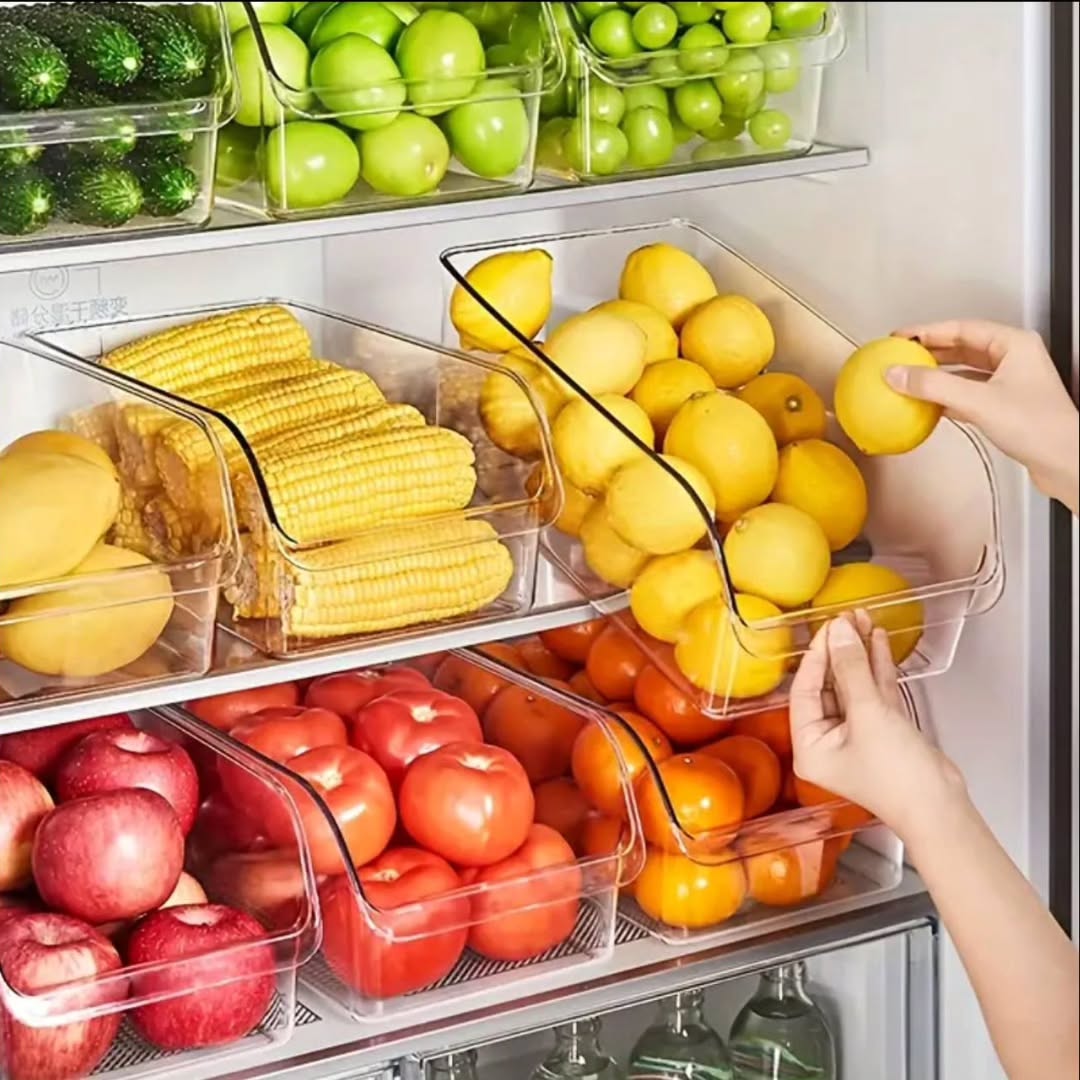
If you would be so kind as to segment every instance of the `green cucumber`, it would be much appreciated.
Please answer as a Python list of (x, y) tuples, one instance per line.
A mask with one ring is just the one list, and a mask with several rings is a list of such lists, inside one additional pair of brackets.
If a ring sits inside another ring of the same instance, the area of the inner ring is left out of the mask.
[(70, 69), (64, 54), (49, 39), (22, 25), (5, 22), (0, 24), (0, 104), (16, 111), (45, 108), (55, 103), (66, 87), (70, 76)]
[(143, 209), (143, 192), (139, 181), (132, 171), (122, 166), (108, 163), (83, 164), (74, 165), (60, 183), (61, 204), (62, 212), (67, 219), (76, 223), (106, 227), (115, 227), (125, 224)]
[(92, 7), (93, 11), (126, 27), (134, 36), (142, 48), (144, 57), (143, 78), (158, 84), (184, 86), (201, 77), (206, 69), (208, 57), (207, 47), (193, 27), (172, 11), (164, 7), (126, 2), (95, 2), (83, 6)]
[(5, 174), (0, 182), (0, 234), (13, 235), (24, 235), (38, 231), (45, 227), (52, 217), (55, 209), (55, 195), (53, 183), (37, 168), (31, 166)]
[(200, 183), (197, 174), (181, 161), (148, 158), (137, 162), (137, 172), (144, 194), (144, 211), (156, 217), (171, 217), (182, 213), (194, 205), (200, 193)]
[(22, 168), (38, 161), (44, 152), (43, 145), (12, 141), (4, 146), (0, 146), (0, 174)]
[[(136, 125), (129, 117), (118, 114), (108, 118), (107, 126), (117, 132), (114, 136), (103, 137), (66, 144), (73, 156), (112, 162), (119, 162), (136, 147)], [(58, 107), (73, 110), (106, 108), (115, 104), (105, 94), (81, 87), (69, 87), (58, 103)]]
[(27, 27), (49, 39), (64, 52), (74, 74), (82, 81), (101, 87), (121, 87), (129, 84), (137, 78), (143, 66), (144, 54), (137, 40), (127, 28), (96, 13), (90, 3), (73, 4), (50, 2), (37, 4), (23, 5), (2, 9), (5, 21), (12, 21)]

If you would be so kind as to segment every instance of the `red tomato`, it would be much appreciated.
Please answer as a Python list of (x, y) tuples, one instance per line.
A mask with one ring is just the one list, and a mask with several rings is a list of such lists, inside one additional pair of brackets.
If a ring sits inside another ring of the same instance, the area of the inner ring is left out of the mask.
[[(490, 742), (509, 751), (522, 763), (531, 783), (537, 783), (568, 774), (574, 742), (586, 721), (585, 717), (525, 687), (514, 685), (503, 689), (484, 713), (484, 731)], [(561, 689), (569, 691), (567, 684), (556, 684)]]
[(384, 998), (419, 990), (439, 980), (451, 971), (465, 948), (470, 911), (469, 898), (453, 895), (461, 880), (447, 862), (435, 854), (415, 848), (393, 848), (358, 871), (365, 899), (376, 910), (365, 919), (351, 881), (344, 874), (329, 880), (321, 887), (320, 896), (324, 930), (323, 953), (330, 967), (344, 983), (367, 997)]
[[(308, 782), (321, 800), (317, 803), (302, 786), (288, 779), (285, 783), (299, 811), (305, 837), (311, 853), (313, 868), (317, 874), (341, 873), (343, 866), (340, 846), (327, 818), (327, 813), (335, 820), (349, 856), (355, 866), (365, 865), (384, 851), (394, 833), (396, 816), (393, 793), (383, 770), (370, 755), (349, 746), (330, 745), (312, 749), (289, 760), (286, 765), (292, 773)], [(291, 818), (280, 810), (266, 817), (267, 832), (274, 842), (284, 847), (295, 847), (297, 842)]]
[(417, 758), (449, 743), (483, 742), (483, 735), (476, 713), (465, 701), (436, 690), (427, 684), (423, 690), (400, 690), (384, 695), (362, 708), (352, 721), (349, 739), (354, 746), (372, 755), (385, 771), (394, 789), (398, 788), (408, 766)]
[(429, 680), (433, 677), (435, 672), (447, 656), (446, 652), (443, 651), (409, 658), (403, 661), (397, 666), (413, 669), (424, 675)]
[(566, 940), (576, 925), (582, 881), (573, 850), (559, 833), (545, 825), (533, 825), (524, 843), (512, 855), (493, 865), (465, 873), (465, 881), (489, 887), (472, 898), (472, 923), (467, 943), (473, 950), (493, 960), (520, 961), (536, 956)]
[(607, 620), (601, 618), (544, 631), (539, 634), (540, 639), (549, 650), (565, 660), (580, 666), (584, 664), (592, 644), (607, 625)]
[(399, 807), (402, 822), (415, 842), (460, 866), (486, 866), (507, 857), (523, 843), (533, 819), (535, 804), (528, 777), (522, 765), (507, 750), (483, 744), (451, 743), (416, 760), (408, 768), (400, 790)]
[(430, 685), (424, 675), (410, 668), (399, 667), (381, 670), (369, 670), (334, 674), (315, 680), (307, 691), (304, 701), (306, 706), (329, 709), (348, 721), (362, 708), (380, 696), (401, 689), (425, 689)]
[(574, 673), (575, 667), (547, 648), (539, 638), (532, 638), (518, 644), (517, 648), (529, 672), (538, 677), (565, 680)]
[(241, 721), (266, 708), (278, 706), (297, 706), (301, 698), (296, 683), (288, 682), (279, 684), (211, 696), (189, 702), (185, 706), (190, 713), (219, 730), (229, 732)]
[(496, 675), (469, 658), (456, 655), (448, 655), (438, 669), (433, 678), (434, 685), (441, 690), (468, 703), (478, 716), (483, 716), (488, 705), (501, 690), (509, 684), (506, 680)]

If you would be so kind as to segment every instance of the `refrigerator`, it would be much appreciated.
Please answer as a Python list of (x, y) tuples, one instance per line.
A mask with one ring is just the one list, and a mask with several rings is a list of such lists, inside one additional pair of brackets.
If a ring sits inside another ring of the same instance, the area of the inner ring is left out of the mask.
[[(565, 188), (547, 186), (513, 197), (252, 226), (223, 209), (209, 231), (53, 247), (26, 245), (0, 254), (0, 337), (88, 318), (91, 311), (122, 315), (285, 296), (435, 342), (442, 339), (446, 277), (438, 255), (457, 245), (679, 219), (695, 222), (788, 288), (854, 340), (869, 340), (909, 323), (958, 316), (984, 317), (1041, 330), (1075, 396), (1077, 381), (1076, 63), (1077, 5), (1058, 3), (870, 3), (843, 4), (848, 46), (826, 77), (817, 146), (809, 156), (666, 177)], [(993, 1080), (1002, 1075), (964, 971), (914, 870), (905, 866), (899, 885), (859, 907), (821, 919), (811, 908), (764, 935), (704, 948), (667, 946), (620, 922), (612, 957), (579, 972), (500, 987), (419, 1013), (356, 1022), (301, 987), (291, 1039), (279, 1046), (221, 1058), (180, 1059), (169, 1074), (186, 1079), (421, 1077), (426, 1063), (443, 1054), (478, 1047), (485, 1077), (523, 1080), (546, 1048), (553, 1024), (601, 1015), (608, 1049), (623, 1056), (661, 998), (690, 987), (707, 987), (708, 1017), (723, 1032), (764, 969), (805, 958), (816, 997), (835, 1024), (842, 1075), (850, 1080)], [(999, 839), (1076, 941), (1077, 934), (1077, 525), (1064, 510), (1046, 503), (1019, 467), (992, 450), (1005, 558), (1005, 589), (992, 609), (967, 622), (948, 671), (910, 685), (924, 729), (962, 769), (973, 798)], [(42, 700), (2, 721), (6, 731), (134, 708), (152, 708), (280, 679), (282, 667), (238, 655), (223, 658), (205, 681), (118, 690), (88, 703)], [(458, 630), (426, 643), (426, 649), (462, 646), (588, 618), (593, 613), (567, 580), (541, 574), (532, 611), (513, 622)], [(320, 654), (288, 663), (288, 677), (310, 677), (356, 666), (356, 654)], [(148, 1052), (134, 1045), (97, 1075), (139, 1076)], [(406, 641), (365, 660), (397, 660), (411, 651)], [(0, 410), (16, 410), (19, 403), (6, 395), (0, 366)]]

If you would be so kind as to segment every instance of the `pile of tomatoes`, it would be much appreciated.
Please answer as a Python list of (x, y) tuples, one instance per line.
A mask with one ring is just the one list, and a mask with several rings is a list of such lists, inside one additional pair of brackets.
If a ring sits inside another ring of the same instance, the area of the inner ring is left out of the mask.
[[(474, 667), (467, 671), (460, 661), (446, 660), (433, 677), (436, 684), (460, 694), (481, 713), (489, 740), (509, 748), (524, 762), (552, 761), (551, 771), (536, 772), (538, 817), (560, 831), (584, 855), (612, 847), (624, 833), (626, 788), (632, 792), (647, 845), (645, 865), (628, 889), (646, 915), (669, 926), (696, 930), (721, 924), (751, 901), (770, 906), (789, 907), (818, 895), (834, 881), (838, 859), (851, 841), (851, 831), (871, 820), (869, 814), (794, 776), (787, 707), (774, 708), (729, 720), (710, 718), (645, 654), (625, 628), (603, 619), (548, 631), (528, 641), (480, 647), (483, 653), (614, 711), (623, 725), (606, 733), (593, 721), (575, 736), (553, 724), (527, 723), (521, 708), (506, 716), (511, 698)], [(811, 820), (778, 819), (774, 826), (756, 819), (801, 806), (822, 808)], [(530, 706), (535, 713), (559, 707), (540, 701)], [(512, 691), (524, 702), (527, 690)], [(556, 763), (570, 769), (555, 775)]]
[[(524, 961), (540, 955), (571, 937), (577, 921), (583, 884), (575, 850), (560, 832), (542, 822), (532, 781), (536, 769), (549, 768), (489, 740), (471, 703), (432, 686), (425, 674), (411, 667), (328, 675), (305, 686), (290, 683), (190, 702), (194, 714), (287, 770), (284, 781), (298, 812), (298, 820), (260, 780), (236, 762), (217, 763), (222, 795), (231, 812), (230, 829), (242, 818), (271, 848), (307, 847), (320, 883), (325, 959), (343, 983), (366, 998), (386, 998), (422, 989), (449, 974), (466, 948), (496, 961)], [(517, 703), (508, 696), (505, 705), (488, 710), (494, 718), (515, 713)], [(564, 709), (563, 731), (580, 728), (583, 719)]]

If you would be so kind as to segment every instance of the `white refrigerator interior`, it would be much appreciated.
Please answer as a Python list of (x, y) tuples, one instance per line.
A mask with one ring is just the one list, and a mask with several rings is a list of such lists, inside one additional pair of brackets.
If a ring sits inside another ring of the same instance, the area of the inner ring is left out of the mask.
[[(29, 311), (61, 302), (130, 313), (276, 295), (305, 300), (421, 337), (441, 338), (445, 281), (436, 256), (451, 244), (682, 216), (704, 227), (775, 277), (856, 340), (879, 336), (907, 323), (951, 316), (980, 316), (1045, 329), (1048, 288), (1049, 4), (898, 3), (845, 4), (852, 29), (850, 47), (827, 84), (822, 141), (870, 148), (866, 168), (509, 215), (495, 204), (463, 206), (449, 223), (349, 234), (350, 221), (340, 221), (341, 235), (145, 259), (112, 258), (104, 245), (99, 263), (66, 267), (60, 250), (52, 266), (6, 274), (0, 255), (0, 333), (9, 334)], [(951, 671), (916, 687), (917, 700), (934, 737), (961, 766), (978, 805), (1012, 856), (1042, 889), (1048, 873), (1046, 662), (1048, 579), (1045, 505), (1019, 469), (996, 457), (1007, 573), (1006, 594), (991, 612), (968, 623)], [(852, 1080), (929, 1080), (928, 1064), (909, 1066), (905, 946), (892, 941), (836, 954), (823, 965), (821, 980), (845, 1011), (844, 1075)], [(939, 1076), (944, 1080), (991, 1080), (1002, 1075), (957, 957), (945, 946), (938, 976)], [(312, 1060), (289, 1075), (335, 1076)], [(715, 994), (718, 1016), (727, 1008), (727, 990)], [(522, 1040), (518, 1048), (525, 1055), (536, 1043)]]

